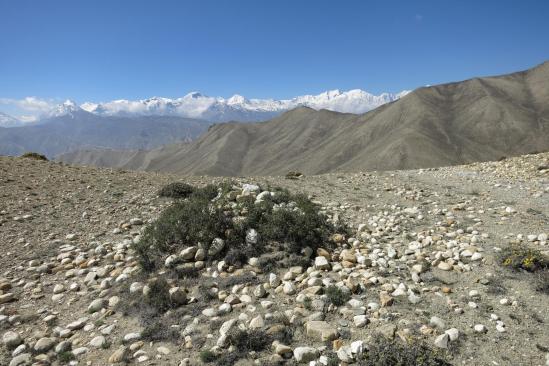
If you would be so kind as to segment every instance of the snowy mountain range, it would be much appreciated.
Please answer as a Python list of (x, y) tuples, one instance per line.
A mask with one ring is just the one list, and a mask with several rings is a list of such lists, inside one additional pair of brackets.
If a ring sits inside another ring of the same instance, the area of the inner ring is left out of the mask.
[(267, 120), (291, 109), (301, 106), (305, 106), (317, 109), (328, 109), (334, 111), (352, 113), (364, 113), (383, 104), (394, 101), (409, 93), (409, 91), (403, 91), (396, 94), (384, 93), (377, 96), (358, 89), (343, 92), (336, 90), (329, 91), (316, 95), (306, 95), (284, 100), (266, 99), (247, 99), (240, 95), (235, 95), (229, 98), (215, 97), (210, 97), (197, 92), (192, 92), (180, 98), (173, 99), (157, 97), (141, 100), (116, 100), (104, 103), (84, 103), (80, 107), (88, 112), (100, 115), (114, 116), (167, 115), (208, 120), (212, 122), (224, 122), (232, 120), (244, 122)]
[[(410, 91), (404, 91), (395, 94), (385, 93), (374, 95), (359, 89), (342, 92), (336, 89), (316, 95), (306, 95), (288, 99), (277, 100), (273, 99), (248, 99), (240, 95), (235, 95), (229, 98), (207, 96), (197, 92), (192, 92), (182, 97), (173, 99), (160, 97), (156, 97), (140, 100), (126, 100), (122, 99), (99, 103), (87, 102), (80, 105), (73, 101), (68, 100), (60, 104), (53, 104), (40, 114), (35, 116), (31, 124), (41, 124), (58, 117), (69, 116), (76, 118), (85, 114), (108, 117), (131, 117), (160, 116), (179, 117), (205, 120), (213, 123), (230, 121), (251, 122), (267, 120), (275, 117), (286, 111), (302, 106), (306, 106), (317, 110), (324, 109), (340, 112), (359, 114), (364, 113), (386, 103), (394, 101), (406, 95)], [(0, 127), (16, 127), (29, 124), (21, 120), (0, 112)]]

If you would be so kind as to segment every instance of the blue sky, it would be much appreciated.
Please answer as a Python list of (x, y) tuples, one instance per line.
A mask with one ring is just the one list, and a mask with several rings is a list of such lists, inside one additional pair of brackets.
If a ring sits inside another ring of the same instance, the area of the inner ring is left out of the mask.
[(199, 1), (84, 0), (70, 1), (0, 0), (0, 98), (14, 100), (32, 96), (48, 100), (72, 98), (79, 102), (145, 98), (153, 96), (179, 97), (194, 89), (213, 96), (229, 96), (236, 93), (255, 98), (287, 98), (304, 94), (314, 94), (327, 90), (360, 88), (377, 94), (384, 91), (395, 92), (420, 86), (526, 69), (549, 59), (549, 1), (379, 1), (267, 0)]

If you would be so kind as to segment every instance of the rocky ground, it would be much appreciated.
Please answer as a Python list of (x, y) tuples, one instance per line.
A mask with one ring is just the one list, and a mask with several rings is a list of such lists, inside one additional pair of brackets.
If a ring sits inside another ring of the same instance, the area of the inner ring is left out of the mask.
[[(280, 186), (310, 195), (333, 218), (340, 217), (353, 228), (351, 237), (340, 238), (336, 250), (312, 253), (310, 267), (277, 268), (269, 272), (261, 272), (253, 259), (240, 269), (221, 262), (203, 263), (193, 248), (180, 256), (187, 264), (200, 269), (200, 277), (171, 284), (173, 297), (181, 296), (181, 307), (164, 318), (156, 333), (169, 333), (170, 337), (155, 337), (123, 304), (147, 292), (147, 280), (142, 274), (130, 244), (139, 240), (142, 228), (172, 202), (156, 194), (163, 185), (178, 180), (198, 186), (221, 180), (209, 177), (178, 177), (169, 175), (67, 166), (50, 162), (17, 158), (0, 158), (0, 330), (2, 337), (0, 365), (55, 364), (105, 365), (123, 362), (147, 365), (201, 365), (209, 350), (217, 359), (232, 349), (225, 336), (231, 328), (275, 334), (291, 329), (294, 337), (249, 354), (237, 364), (301, 363), (314, 365), (351, 364), (367, 350), (372, 338), (421, 339), (455, 365), (549, 365), (549, 296), (540, 274), (512, 270), (499, 264), (499, 252), (513, 243), (549, 254), (549, 152), (494, 162), (425, 170), (334, 174), (287, 179), (283, 177), (251, 177), (234, 179), (238, 185)], [(324, 291), (334, 285), (350, 296), (342, 305), (334, 305)], [(208, 284), (209, 302), (197, 302), (192, 290)]]

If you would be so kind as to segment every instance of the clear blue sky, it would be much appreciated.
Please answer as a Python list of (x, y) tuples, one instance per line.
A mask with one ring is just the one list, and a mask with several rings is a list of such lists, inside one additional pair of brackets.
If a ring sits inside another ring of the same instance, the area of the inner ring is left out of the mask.
[(384, 91), (395, 92), (424, 85), (464, 79), (469, 77), (505, 73), (528, 68), (549, 59), (549, 1), (444, 1), (397, 1), (249, 0), (215, 1), (65, 0), (0, 0), (0, 98), (22, 98), (30, 95), (45, 98), (72, 98), (78, 101), (104, 101), (119, 98), (144, 98), (156, 95), (176, 98), (194, 90), (213, 96), (229, 96), (236, 93), (249, 97), (283, 98), (335, 89), (361, 88), (376, 93)]

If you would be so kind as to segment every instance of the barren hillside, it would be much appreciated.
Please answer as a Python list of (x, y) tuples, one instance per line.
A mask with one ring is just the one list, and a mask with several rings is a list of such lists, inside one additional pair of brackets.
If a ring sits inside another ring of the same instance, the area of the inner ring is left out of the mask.
[(318, 111), (304, 107), (295, 109), (267, 122), (251, 124), (231, 123), (215, 125), (199, 139), (190, 144), (174, 145), (150, 151), (129, 152), (119, 151), (80, 151), (60, 156), (61, 161), (77, 164), (107, 166), (195, 175), (229, 176), (277, 174), (282, 175), (293, 169), (307, 174), (425, 168), (494, 160), (506, 157), (549, 150), (549, 61), (532, 69), (503, 76), (479, 78), (418, 89), (395, 102), (384, 105), (363, 115), (343, 114), (324, 110)]

